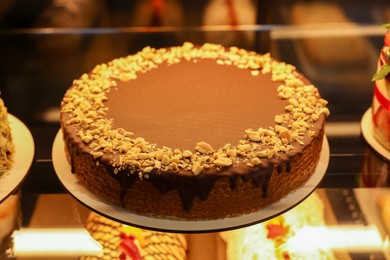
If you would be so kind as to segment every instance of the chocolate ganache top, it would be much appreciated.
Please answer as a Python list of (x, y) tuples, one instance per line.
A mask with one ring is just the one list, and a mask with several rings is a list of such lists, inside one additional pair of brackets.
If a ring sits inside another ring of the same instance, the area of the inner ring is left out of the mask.
[(287, 160), (288, 157), (301, 151), (306, 143), (317, 137), (329, 112), (326, 106), (327, 102), (320, 97), (317, 89), (290, 65), (271, 59), (269, 55), (263, 55), (233, 47), (225, 48), (219, 45), (207, 44), (196, 48), (190, 43), (186, 43), (182, 46), (163, 49), (146, 48), (137, 54), (114, 60), (109, 63), (96, 66), (93, 71), (76, 80), (63, 99), (61, 114), (61, 125), (63, 130), (87, 152), (91, 153), (95, 158), (110, 162), (117, 172), (128, 169), (148, 174), (154, 170), (188, 172), (196, 175), (211, 169), (219, 171), (240, 165), (251, 167), (258, 165), (266, 167), (270, 161)]
[(202, 59), (197, 62), (185, 61), (173, 65), (162, 64), (147, 73), (140, 74), (135, 81), (119, 82), (117, 87), (108, 92), (106, 106), (108, 107), (107, 116), (113, 119), (113, 128), (121, 127), (130, 130), (137, 136), (141, 136), (147, 140), (158, 145), (185, 150), (194, 150), (197, 142), (202, 141), (209, 143), (214, 149), (223, 147), (226, 143), (237, 144), (244, 136), (246, 129), (273, 126), (275, 115), (283, 113), (288, 101), (277, 98), (277, 87), (280, 82), (271, 82), (269, 76), (254, 77), (248, 71), (227, 65), (218, 65), (213, 59)]

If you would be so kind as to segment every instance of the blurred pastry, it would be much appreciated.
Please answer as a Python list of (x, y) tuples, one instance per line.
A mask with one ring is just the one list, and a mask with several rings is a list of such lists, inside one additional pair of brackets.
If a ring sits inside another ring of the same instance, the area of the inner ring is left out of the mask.
[(218, 43), (227, 46), (235, 45), (244, 48), (249, 48), (253, 44), (255, 33), (249, 29), (248, 31), (238, 28), (239, 25), (256, 25), (256, 6), (252, 0), (211, 0), (206, 7), (203, 16), (203, 25), (209, 26), (218, 25), (226, 25), (228, 26), (226, 31), (210, 30), (205, 30), (205, 41), (207, 42)]
[(81, 260), (114, 259), (124, 260), (129, 259), (133, 260), (140, 259), (171, 259), (182, 260), (186, 259), (187, 251), (187, 243), (185, 235), (152, 231), (134, 227), (122, 224), (99, 215), (95, 213), (91, 212), (87, 219), (86, 226), (92, 237), (100, 243), (103, 247), (103, 254), (101, 257), (91, 256), (82, 257)]
[[(314, 36), (304, 38), (300, 41), (307, 58), (311, 60), (313, 64), (319, 66), (332, 67), (341, 65), (352, 64), (358, 62), (362, 62), (365, 64), (368, 58), (367, 44), (363, 37), (359, 36), (340, 36), (336, 38), (334, 37), (315, 37)], [(293, 25), (305, 27), (309, 29), (314, 27), (320, 25), (322, 29), (332, 29), (337, 25), (339, 29), (348, 28), (352, 29), (357, 26), (349, 20), (339, 5), (335, 3), (321, 2), (301, 2), (293, 5), (290, 12), (291, 22)]]
[(375, 139), (388, 151), (390, 151), (390, 23), (388, 29), (384, 37), (384, 42), (380, 52), (377, 67), (377, 71), (372, 79), (374, 83), (373, 99), (371, 108), (372, 114), (372, 133)]
[(278, 259), (282, 260), (287, 259), (293, 260), (294, 259), (300, 260), (307, 259), (335, 259), (334, 253), (330, 250), (325, 250), (321, 248), (317, 248), (313, 249), (308, 247), (304, 250), (296, 250), (290, 247), (284, 247), (285, 243), (300, 230), (306, 227), (315, 226), (319, 227), (325, 225), (324, 207), (323, 203), (317, 193), (314, 193), (296, 207), (277, 217), (255, 225), (240, 229), (219, 233), (226, 244), (226, 252), (227, 260), (244, 259)]
[(8, 115), (7, 108), (4, 104), (4, 101), (0, 98), (0, 176), (6, 172), (7, 172), (10, 167), (12, 166), (13, 160), (14, 151), (14, 147), (10, 125), (8, 119)]

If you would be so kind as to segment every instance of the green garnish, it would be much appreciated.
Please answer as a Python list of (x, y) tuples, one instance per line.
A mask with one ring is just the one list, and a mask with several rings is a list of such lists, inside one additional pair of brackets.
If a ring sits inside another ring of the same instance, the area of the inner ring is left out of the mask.
[(375, 81), (380, 80), (386, 77), (390, 72), (390, 64), (385, 64), (385, 65), (381, 67), (379, 71), (374, 74), (372, 78), (372, 81)]
[(390, 23), (385, 24), (381, 25), (381, 27), (388, 29), (390, 29)]

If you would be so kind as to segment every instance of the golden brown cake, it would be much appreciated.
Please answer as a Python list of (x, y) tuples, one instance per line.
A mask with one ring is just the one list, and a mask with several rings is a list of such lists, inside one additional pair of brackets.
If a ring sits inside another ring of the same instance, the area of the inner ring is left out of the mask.
[(187, 241), (185, 235), (181, 234), (166, 233), (142, 229), (125, 225), (106, 218), (95, 213), (91, 213), (88, 217), (86, 227), (91, 236), (101, 244), (103, 248), (103, 256), (86, 256), (81, 258), (81, 260), (113, 259), (124, 260), (129, 259), (133, 260), (142, 259), (171, 259), (182, 260), (186, 259), (187, 251)]
[(93, 70), (74, 81), (62, 100), (60, 119), (65, 145), (72, 171), (86, 187), (106, 200), (138, 214), (160, 217), (192, 219), (214, 219), (240, 215), (256, 211), (277, 201), (304, 184), (314, 173), (321, 151), (326, 117), (329, 112), (316, 87), (295, 70), (294, 66), (273, 60), (269, 54), (263, 55), (234, 47), (227, 48), (213, 44), (205, 44), (198, 47), (186, 42), (182, 46), (158, 49), (147, 47), (138, 53), (96, 66)]
[(11, 166), (13, 161), (14, 147), (10, 125), (9, 125), (7, 109), (4, 104), (4, 102), (0, 97), (0, 176), (6, 172)]

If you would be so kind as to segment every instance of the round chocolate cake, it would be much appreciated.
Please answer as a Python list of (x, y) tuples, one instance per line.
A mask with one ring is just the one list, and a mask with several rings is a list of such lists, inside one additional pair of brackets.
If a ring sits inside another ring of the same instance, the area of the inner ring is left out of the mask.
[(264, 55), (234, 47), (227, 48), (213, 44), (205, 44), (198, 47), (185, 42), (182, 46), (158, 49), (146, 47), (138, 53), (96, 66), (92, 71), (76, 80), (64, 96), (61, 106), (61, 126), (72, 171), (87, 188), (109, 201), (136, 213), (158, 217), (166, 217), (190, 219), (214, 219), (240, 215), (256, 211), (279, 200), (305, 183), (315, 171), (322, 146), (324, 131), (324, 123), (329, 112), (316, 87), (295, 70), (294, 66), (273, 60), (268, 54)]

